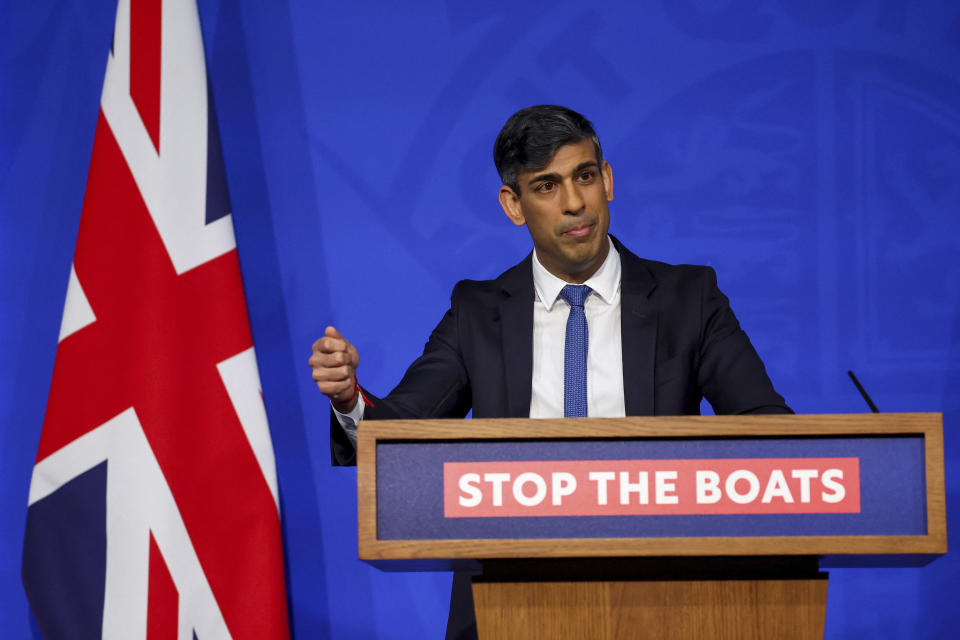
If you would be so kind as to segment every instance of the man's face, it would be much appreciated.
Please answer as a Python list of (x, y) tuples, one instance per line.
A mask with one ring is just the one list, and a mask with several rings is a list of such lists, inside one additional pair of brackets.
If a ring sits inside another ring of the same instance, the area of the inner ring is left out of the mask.
[(548, 271), (568, 282), (582, 283), (596, 271), (605, 259), (609, 248), (607, 237), (609, 225), (609, 202), (613, 200), (613, 184), (612, 171), (607, 161), (598, 166), (593, 141), (587, 139), (560, 147), (547, 166), (541, 170), (522, 173), (518, 176), (519, 196), (506, 185), (500, 189), (500, 202), (507, 216), (518, 226), (526, 225), (531, 235), (538, 259)]

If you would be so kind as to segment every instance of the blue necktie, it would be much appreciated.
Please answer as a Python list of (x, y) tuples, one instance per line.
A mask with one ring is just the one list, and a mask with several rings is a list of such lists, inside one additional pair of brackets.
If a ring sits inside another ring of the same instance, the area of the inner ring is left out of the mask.
[(588, 331), (584, 308), (584, 303), (591, 290), (587, 285), (565, 285), (559, 294), (571, 305), (566, 327), (564, 362), (564, 417), (587, 417), (587, 367)]

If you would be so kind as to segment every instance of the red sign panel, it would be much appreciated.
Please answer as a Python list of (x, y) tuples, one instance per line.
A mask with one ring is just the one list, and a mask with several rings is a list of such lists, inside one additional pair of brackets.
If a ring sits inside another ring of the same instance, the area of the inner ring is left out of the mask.
[(449, 462), (444, 464), (444, 515), (448, 518), (481, 517), (659, 515), (860, 513), (859, 458), (747, 458), (743, 459), (501, 461), (477, 462)]

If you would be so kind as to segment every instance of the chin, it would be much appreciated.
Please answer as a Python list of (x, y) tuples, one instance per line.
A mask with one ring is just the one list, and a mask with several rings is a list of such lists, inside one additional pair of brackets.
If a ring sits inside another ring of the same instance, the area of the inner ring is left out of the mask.
[(589, 269), (597, 265), (600, 258), (600, 251), (593, 247), (589, 247), (583, 246), (581, 251), (576, 251), (569, 253), (567, 257), (571, 266), (576, 267), (572, 270), (577, 272)]

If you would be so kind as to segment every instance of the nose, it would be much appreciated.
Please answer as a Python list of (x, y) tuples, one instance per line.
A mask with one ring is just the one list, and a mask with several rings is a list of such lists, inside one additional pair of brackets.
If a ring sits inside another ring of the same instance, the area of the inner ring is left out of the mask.
[(585, 207), (585, 202), (577, 184), (569, 184), (565, 190), (566, 197), (564, 204), (564, 213), (570, 215), (577, 215), (583, 212)]

